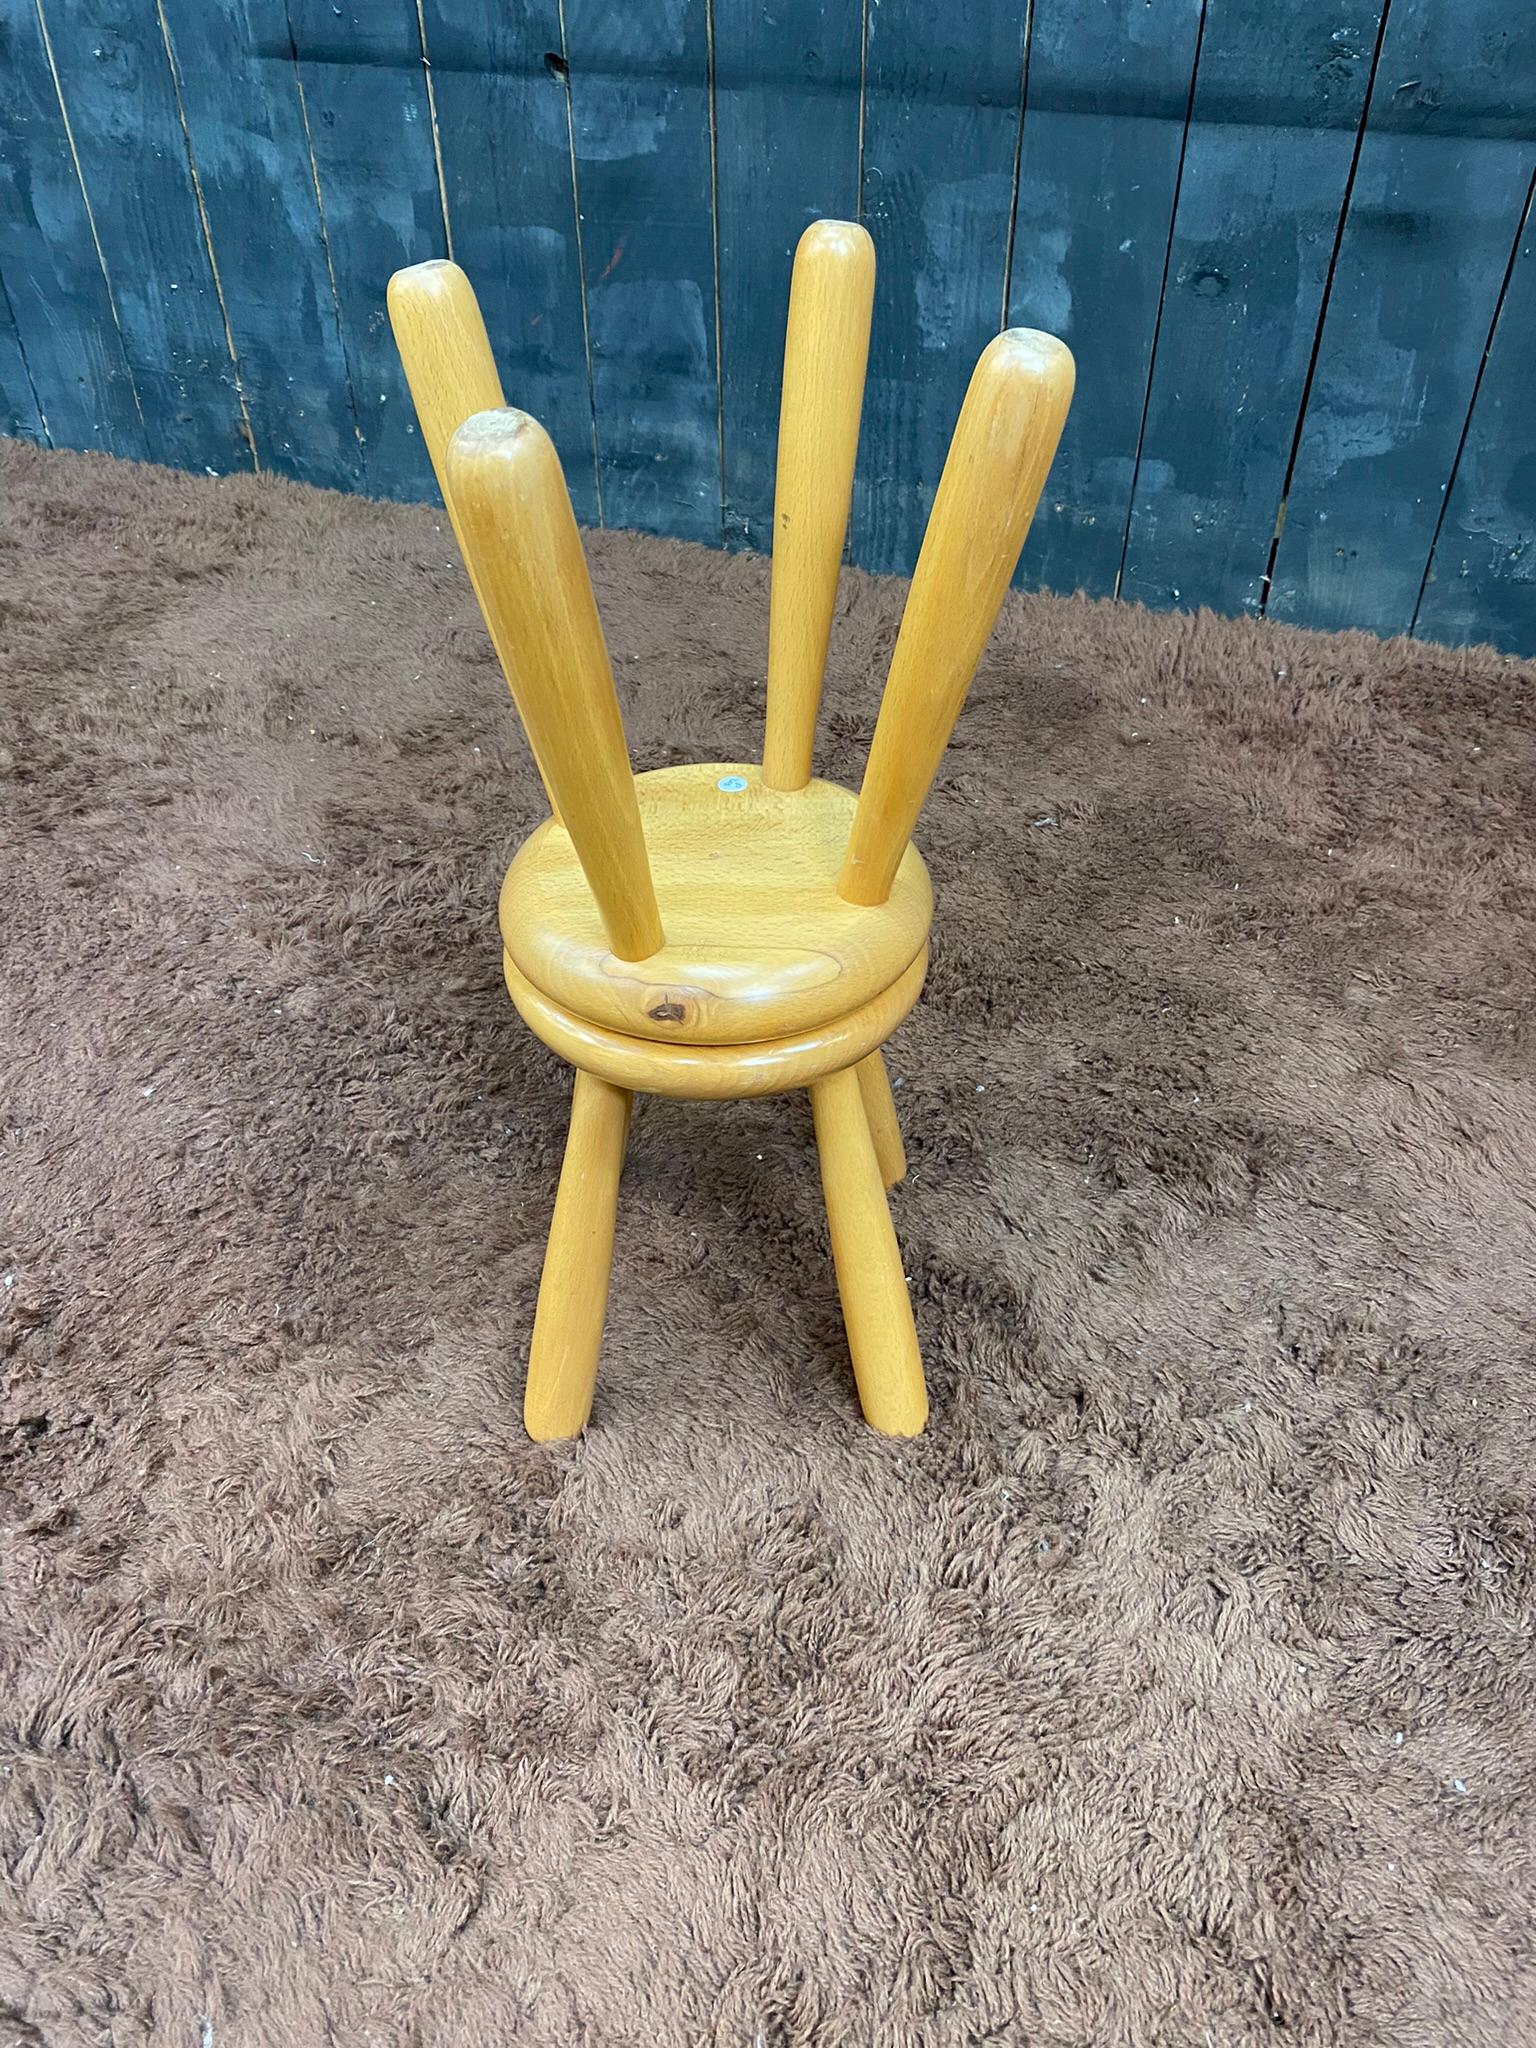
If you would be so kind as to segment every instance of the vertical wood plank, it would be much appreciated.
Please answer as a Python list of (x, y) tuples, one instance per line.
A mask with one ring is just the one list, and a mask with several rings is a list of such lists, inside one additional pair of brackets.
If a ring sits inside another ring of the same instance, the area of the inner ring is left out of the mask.
[(134, 386), (35, 11), (15, 5), (0, 17), (0, 155), (0, 266), (20, 348), (25, 352), (46, 433), (56, 445), (142, 458), (148, 453)]
[(170, 67), (155, 12), (133, 0), (55, 0), (43, 8), (52, 51), (139, 401), (150, 458), (177, 466), (223, 472), (252, 466), (228, 338), (192, 180)]
[(1209, 0), (1120, 593), (1151, 604), (1257, 611), (1263, 596), (1275, 528), (1376, 47), (1382, 0), (1293, 0), (1278, 10), (1242, 0)]
[(311, 483), (354, 491), (362, 486), (362, 463), (305, 126), (282, 0), (162, 0), (190, 148), (206, 213), (260, 465)]
[(408, 0), (373, 6), (364, 0), (288, 0), (288, 18), (302, 84), (336, 287), (342, 336), (362, 442), (365, 488), (381, 497), (431, 501), (437, 490), (389, 331), (384, 300), (389, 276), (399, 267), (448, 254), (418, 19)]
[(1042, 328), (1068, 342), (1078, 363), (1077, 393), (1022, 564), (1020, 580), (1033, 588), (1112, 593), (1119, 575), (1169, 240), (1202, 0), (1112, 0), (1088, 10), (1076, 0), (1034, 0), (1014, 239), (1009, 324)]
[(644, 10), (616, 7), (608, 0), (565, 0), (565, 18), (604, 522), (719, 544), (721, 509), (707, 0), (656, 0)]
[(869, 13), (866, 69), (863, 219), (876, 243), (879, 261), (864, 429), (853, 509), (853, 556), (869, 569), (906, 572), (912, 568), (964, 392), (979, 353), (1001, 326), (1021, 100), (1024, 8), (937, 8), (923, 0), (884, 0)]
[(862, 8), (855, 3), (829, 9), (819, 0), (783, 0), (770, 11), (753, 0), (715, 0), (714, 19), (725, 543), (732, 548), (770, 548), (784, 331), (794, 249), (804, 228), (817, 217), (855, 218), (858, 208)]
[(0, 434), (46, 443), (47, 435), (7, 293), (0, 277)]
[(582, 315), (581, 277), (558, 0), (424, 0), (423, 19), (435, 101), (455, 259), (470, 277), (479, 299), (509, 404), (536, 416), (557, 447), (577, 517), (590, 523), (597, 518), (592, 406)]
[(1417, 637), (1457, 644), (1489, 642), (1509, 653), (1536, 654), (1536, 381), (1532, 375), (1532, 337), (1536, 335), (1536, 228), (1528, 201), (1519, 244), (1414, 626)]
[(1390, 634), (1410, 627), (1448, 484), (1531, 176), (1530, 109), (1536, 98), (1536, 15), (1500, 0), (1466, 0), (1450, 9), (1433, 0), (1394, 0), (1291, 483), (1268, 607), (1270, 614), (1319, 627), (1355, 625)]

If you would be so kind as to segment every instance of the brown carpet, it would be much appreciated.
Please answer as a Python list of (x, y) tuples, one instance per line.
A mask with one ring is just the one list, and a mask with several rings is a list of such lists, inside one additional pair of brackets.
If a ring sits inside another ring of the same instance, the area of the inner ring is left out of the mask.
[[(934, 1398), (929, 1434), (902, 1447), (861, 1427), (841, 1335), (804, 1100), (639, 1110), (596, 1411), (582, 1444), (538, 1450), (520, 1434), (521, 1370), (563, 1131), (568, 1077), (522, 1030), (501, 989), (494, 895), (538, 789), (440, 514), (7, 447), (0, 463), (4, 681), (4, 1659), (0, 1769), (0, 2043), (395, 2048), (1172, 2044), (1514, 2044), (1536, 2040), (1536, 1028), (1536, 670), (1492, 656), (1065, 600), (1012, 599), (924, 821), (940, 906), (929, 990), (892, 1047), (913, 1172), (895, 1200)], [(591, 548), (637, 765), (753, 753), (763, 704), (764, 564), (613, 534)], [(824, 771), (856, 781), (902, 586), (848, 577), (823, 722)]]

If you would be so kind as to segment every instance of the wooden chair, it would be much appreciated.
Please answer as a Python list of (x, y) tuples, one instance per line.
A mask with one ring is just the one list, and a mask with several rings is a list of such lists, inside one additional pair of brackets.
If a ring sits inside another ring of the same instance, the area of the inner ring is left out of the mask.
[(541, 1441), (579, 1434), (590, 1413), (608, 1286), (618, 1189), (633, 1091), (718, 1100), (809, 1088), (836, 1273), (863, 1415), (880, 1432), (920, 1433), (928, 1404), (910, 1304), (885, 1193), (905, 1172), (902, 1140), (880, 1047), (917, 1000), (927, 963), (932, 891), (911, 835), (1015, 566), (1071, 401), (1073, 360), (1061, 342), (1029, 329), (1002, 332), (982, 352), (964, 400), (914, 573), (860, 793), (811, 777), (813, 742), (852, 489), (874, 284), (874, 246), (861, 226), (827, 219), (807, 229), (796, 252), (789, 308), (777, 468), (764, 761), (704, 763), (632, 775), (599, 617), (557, 455), (541, 425), (506, 405), (470, 282), (451, 262), (429, 262), (396, 273), (387, 293), (395, 337), (451, 522), (554, 813), (516, 853), (499, 897), (506, 987), (529, 1028), (576, 1068), (570, 1125), (532, 1335), (524, 1411), (528, 1434)]

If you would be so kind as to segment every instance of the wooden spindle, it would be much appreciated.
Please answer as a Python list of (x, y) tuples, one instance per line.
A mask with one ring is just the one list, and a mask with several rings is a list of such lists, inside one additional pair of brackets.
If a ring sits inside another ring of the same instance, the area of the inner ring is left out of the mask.
[(460, 539), (488, 625), (517, 707), (596, 901), (613, 951), (622, 960), (642, 959), (662, 947), (663, 937), (612, 674), (580, 539), (556, 452), (545, 430), (527, 414), (509, 409), (478, 413), (455, 431), (444, 458), (449, 498), (455, 507)]
[(903, 1263), (884, 1194), (883, 1177), (856, 1070), (847, 1069), (811, 1083), (813, 1119), (835, 1268), (861, 1406), (867, 1421), (876, 1429), (895, 1437), (920, 1434), (927, 1416), (927, 1397)]
[(587, 1072), (576, 1072), (570, 1125), (544, 1262), (531, 1343), (524, 1406), (525, 1428), (535, 1442), (578, 1436), (591, 1411), (610, 1278), (617, 1198), (631, 1111), (631, 1094)]
[(861, 225), (824, 219), (809, 226), (799, 241), (793, 269), (785, 350), (776, 478), (763, 781), (772, 789), (802, 789), (810, 779), (815, 731), (849, 512), (869, 341), (875, 274), (874, 244)]
[(1012, 329), (997, 336), (982, 353), (971, 379), (932, 508), (898, 636), (838, 888), (845, 901), (867, 905), (884, 903), (1010, 582), (1065, 421), (1074, 383), (1073, 356), (1059, 340), (1034, 330)]
[[(446, 477), (446, 452), (453, 433), (472, 414), (504, 408), (505, 399), (476, 296), (467, 275), (452, 261), (432, 260), (397, 271), (388, 282), (387, 302), (392, 328), (422, 434), (454, 534), (479, 599)], [(553, 811), (559, 811), (536, 747), (535, 756)]]
[(884, 1185), (889, 1191), (904, 1178), (906, 1170), (905, 1150), (890, 1080), (881, 1051), (877, 1049), (860, 1061), (856, 1067), (863, 1103)]
[(387, 304), (393, 332), (424, 440), (440, 488), (447, 503), (444, 460), (451, 435), (471, 414), (503, 408), (505, 399), (477, 299), (467, 276), (455, 263), (435, 259), (400, 270), (388, 281)]

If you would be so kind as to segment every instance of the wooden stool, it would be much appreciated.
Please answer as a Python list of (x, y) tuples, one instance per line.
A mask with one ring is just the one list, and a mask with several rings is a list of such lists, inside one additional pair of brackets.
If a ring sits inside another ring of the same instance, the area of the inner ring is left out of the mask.
[(1016, 564), (1071, 401), (1073, 360), (1060, 341), (1029, 329), (1002, 332), (980, 356), (960, 413), (911, 585), (860, 794), (811, 777), (813, 742), (851, 495), (874, 287), (874, 246), (861, 226), (825, 219), (806, 230), (795, 257), (787, 330), (775, 507), (764, 762), (716, 762), (632, 775), (603, 633), (558, 458), (541, 425), (505, 403), (472, 287), (456, 265), (434, 261), (396, 273), (387, 293), (394, 333), (450, 519), (554, 812), (518, 850), (500, 894), (505, 979), (514, 1005), (535, 1034), (576, 1068), (570, 1127), (532, 1334), (524, 1414), (532, 1438), (575, 1436), (591, 1410), (632, 1091), (718, 1100), (809, 1088), (836, 1272), (862, 1410), (874, 1428), (901, 1437), (922, 1431), (928, 1407), (911, 1308), (885, 1194), (906, 1167), (881, 1045), (917, 1000), (926, 968), (932, 891), (910, 836)]

